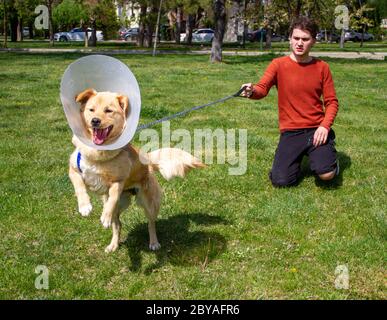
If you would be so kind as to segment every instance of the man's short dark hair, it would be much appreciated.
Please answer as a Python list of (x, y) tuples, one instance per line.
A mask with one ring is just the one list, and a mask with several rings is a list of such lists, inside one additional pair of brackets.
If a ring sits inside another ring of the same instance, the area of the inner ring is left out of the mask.
[(316, 23), (314, 21), (307, 17), (303, 16), (298, 16), (300, 17), (295, 18), (292, 22), (289, 29), (289, 37), (291, 37), (294, 29), (300, 29), (304, 31), (308, 31), (311, 34), (312, 38), (316, 38), (316, 36), (318, 32), (318, 27)]

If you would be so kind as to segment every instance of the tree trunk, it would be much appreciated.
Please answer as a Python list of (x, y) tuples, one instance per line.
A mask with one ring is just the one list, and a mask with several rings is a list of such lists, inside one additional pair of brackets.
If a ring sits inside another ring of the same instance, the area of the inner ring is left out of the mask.
[(11, 31), (10, 35), (11, 37), (11, 42), (16, 42), (17, 40), (17, 35), (18, 21), (17, 12), (13, 5), (9, 8), (9, 19)]
[(96, 47), (97, 42), (96, 31), (96, 21), (95, 17), (93, 17), (91, 23), (93, 31), (92, 31), (89, 43), (89, 46), (94, 47)]
[(176, 29), (175, 42), (178, 44), (180, 44), (180, 38), (182, 23), (182, 15), (183, 17), (182, 7), (177, 7), (176, 16)]
[(153, 35), (155, 27), (156, 21), (152, 19), (157, 16), (158, 12), (158, 10), (157, 6), (152, 6), (147, 20), (146, 29), (145, 43), (144, 45), (149, 48), (152, 47), (153, 39)]
[(291, 0), (287, 0), (287, 6), (288, 16), (291, 23), (292, 15), (292, 11), (293, 13), (292, 7), (290, 1)]
[(145, 5), (141, 5), (140, 10), (140, 17), (139, 28), (139, 32), (137, 40), (137, 45), (138, 47), (142, 47), (144, 46), (145, 30), (145, 25), (147, 6)]
[(214, 14), (215, 18), (215, 24), (214, 37), (212, 42), (211, 55), (210, 61), (213, 63), (222, 61), (222, 49), (223, 39), (225, 31), (226, 21), (226, 9), (225, 4), (226, 0), (214, 0), (213, 7)]
[(188, 17), (188, 23), (186, 25), (186, 41), (188, 45), (191, 45), (192, 43), (192, 36), (193, 30), (195, 23), (195, 16), (191, 14), (189, 14)]
[(297, 2), (295, 12), (295, 18), (299, 17), (301, 13), (302, 3), (303, 5), (303, 0), (297, 0)]
[(4, 37), (3, 48), (7, 48), (7, 44), (8, 28), (7, 14), (8, 15), (6, 4), (6, 0), (3, 0), (3, 11), (4, 15), (3, 19)]
[(49, 19), (49, 38), (50, 46), (54, 46), (54, 33), (53, 28), (52, 11), (52, 4), (53, 0), (48, 0), (47, 3)]
[(151, 55), (155, 56), (156, 54), (157, 45), (159, 37), (159, 29), (160, 19), (162, 7), (162, 0), (160, 0), (158, 13), (156, 25), (156, 30), (155, 34), (156, 34), (154, 43), (153, 54)]
[(199, 7), (197, 11), (196, 17), (195, 20), (195, 27), (198, 28), (203, 28), (205, 27), (203, 23), (203, 18), (205, 14), (205, 13), (204, 9), (203, 9)]
[[(267, 49), (271, 49), (271, 45), (272, 33), (272, 29), (269, 27), (267, 27), (266, 32), (266, 37), (265, 48)], [(263, 37), (263, 34), (262, 35)]]
[(28, 26), (29, 30), (29, 39), (33, 39), (34, 38), (33, 29), (33, 24), (31, 23), (30, 22)]
[(361, 42), (360, 47), (363, 47), (364, 37), (365, 30), (365, 26), (363, 24), (362, 29)]
[(248, 34), (247, 15), (246, 17), (247, 5), (247, 1), (249, 0), (244, 0), (244, 4), (243, 23), (243, 30), (242, 43), (242, 47), (245, 48), (247, 36)]
[(23, 27), (22, 20), (19, 16), (18, 20), (17, 29), (17, 40), (18, 42), (23, 40)]
[(89, 43), (88, 30), (88, 26), (84, 24), (83, 26), (84, 34), (84, 43), (86, 48), (89, 47)]
[(341, 32), (340, 43), (340, 48), (342, 49), (344, 48), (345, 38), (345, 32), (343, 28)]

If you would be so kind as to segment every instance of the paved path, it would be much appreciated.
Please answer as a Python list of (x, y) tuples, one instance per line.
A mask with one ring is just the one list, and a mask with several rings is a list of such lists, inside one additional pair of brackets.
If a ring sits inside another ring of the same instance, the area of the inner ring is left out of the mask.
[[(153, 53), (149, 50), (108, 49), (104, 50), (86, 49), (75, 49), (53, 48), (9, 48), (7, 49), (1, 48), (0, 52), (34, 53), (66, 53), (107, 54), (111, 55), (120, 54), (145, 54), (149, 55)], [(387, 55), (387, 52), (338, 52), (312, 51), (311, 55), (317, 57), (327, 57), (336, 58), (355, 59), (362, 58), (376, 60), (384, 60)], [(270, 54), (287, 55), (291, 52), (272, 52), (252, 51), (224, 50), (223, 53), (226, 56), (258, 56)], [(193, 55), (209, 55), (211, 51), (209, 50), (193, 50), (189, 51), (167, 50), (158, 50), (156, 54), (170, 54)]]

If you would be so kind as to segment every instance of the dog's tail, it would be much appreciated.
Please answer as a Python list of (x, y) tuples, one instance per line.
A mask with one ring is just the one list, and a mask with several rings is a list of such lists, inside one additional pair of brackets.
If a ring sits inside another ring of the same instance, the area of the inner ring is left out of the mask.
[(159, 171), (166, 180), (170, 180), (174, 177), (184, 177), (189, 170), (195, 168), (202, 168), (207, 166), (201, 162), (201, 161), (187, 152), (180, 149), (174, 148), (162, 148), (146, 154), (147, 156), (148, 163), (154, 171)]

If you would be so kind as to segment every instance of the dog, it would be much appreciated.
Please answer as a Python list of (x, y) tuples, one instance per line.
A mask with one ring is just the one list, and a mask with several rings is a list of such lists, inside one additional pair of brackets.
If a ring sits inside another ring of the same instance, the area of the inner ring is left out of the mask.
[[(79, 213), (83, 216), (87, 216), (93, 211), (87, 191), (92, 191), (101, 196), (103, 203), (103, 209), (100, 221), (105, 228), (112, 227), (112, 239), (105, 252), (114, 252), (119, 246), (120, 233), (121, 229), (120, 214), (129, 206), (131, 197), (135, 195), (137, 204), (142, 207), (148, 220), (149, 242), (149, 248), (154, 251), (160, 248), (156, 232), (156, 219), (159, 212), (162, 196), (162, 190), (153, 172), (158, 171), (167, 180), (177, 176), (184, 177), (190, 169), (206, 167), (201, 161), (185, 151), (175, 148), (162, 148), (149, 153), (141, 152), (130, 144), (118, 150), (98, 150), (85, 145), (74, 134), (72, 142), (76, 148), (69, 158), (69, 177), (73, 185), (78, 202)], [(75, 99), (80, 105), (81, 117), (86, 136), (97, 145), (102, 145), (110, 143), (119, 137), (126, 124), (127, 117), (130, 112), (130, 104), (127, 96), (109, 92), (98, 92), (93, 89), (88, 89), (76, 95)]]

